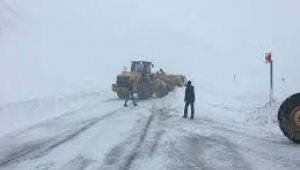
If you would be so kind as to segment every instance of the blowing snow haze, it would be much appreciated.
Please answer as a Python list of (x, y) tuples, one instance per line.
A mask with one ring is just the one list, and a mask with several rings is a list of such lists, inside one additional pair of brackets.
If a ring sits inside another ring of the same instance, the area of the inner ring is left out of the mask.
[(299, 89), (298, 63), (300, 63), (300, 51), (299, 47), (300, 39), (300, 14), (299, 10), (300, 4), (298, 0), (257, 0), (249, 1), (229, 0), (225, 1), (209, 0), (192, 0), (188, 1), (178, 0), (138, 0), (112, 0), (108, 1), (94, 0), (16, 0), (10, 1), (0, 0), (1, 20), (0, 55), (1, 60), (0, 67), (1, 86), (0, 91), (0, 103), (23, 100), (61, 93), (69, 93), (86, 88), (110, 88), (111, 83), (115, 82), (115, 77), (122, 69), (124, 65), (129, 66), (131, 59), (145, 59), (153, 61), (158, 70), (161, 66), (168, 72), (185, 74), (197, 84), (205, 82), (213, 82), (216, 87), (222, 86), (222, 82), (230, 82), (234, 73), (240, 81), (258, 84), (263, 90), (268, 88), (269, 67), (264, 63), (264, 53), (268, 51), (272, 52), (274, 56), (276, 72), (275, 81), (285, 76), (287, 84), (291, 84)]

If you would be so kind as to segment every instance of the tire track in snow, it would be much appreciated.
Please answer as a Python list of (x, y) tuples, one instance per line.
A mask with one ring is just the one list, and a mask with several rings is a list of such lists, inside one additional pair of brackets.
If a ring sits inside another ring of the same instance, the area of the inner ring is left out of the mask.
[(154, 115), (152, 114), (151, 114), (147, 121), (146, 125), (143, 130), (142, 135), (141, 135), (139, 140), (136, 146), (134, 147), (132, 152), (127, 159), (127, 160), (123, 168), (121, 169), (127, 170), (129, 169), (132, 163), (137, 156), (138, 154), (138, 150), (142, 145), (145, 140), (146, 135), (147, 137), (149, 127), (153, 120)]
[(79, 127), (68, 132), (48, 139), (37, 141), (32, 142), (21, 145), (23, 146), (18, 146), (13, 150), (6, 154), (5, 158), (0, 159), (0, 168), (7, 166), (16, 162), (35, 159), (39, 158), (45, 155), (54, 149), (60, 146), (69, 141), (74, 139), (98, 123), (112, 116), (118, 112), (114, 111), (107, 114), (97, 118), (94, 118), (83, 123), (77, 126), (79, 126)]
[[(287, 161), (292, 163), (290, 164), (295, 164), (300, 165), (299, 159), (289, 159), (284, 156), (280, 155), (280, 151), (276, 150), (269, 151), (270, 145), (274, 146), (276, 149), (276, 147), (280, 148), (285, 147), (288, 151), (292, 145), (293, 147), (293, 143), (289, 143), (284, 137), (282, 141), (277, 135), (273, 138), (260, 137), (248, 134), (244, 132), (237, 128), (232, 128), (235, 126), (229, 126), (228, 128), (228, 124), (214, 121), (208, 119), (200, 120), (198, 120), (194, 122), (192, 122), (193, 124), (198, 126), (199, 129), (203, 129), (202, 128), (214, 130), (218, 132), (218, 134), (229, 139), (229, 137), (235, 136), (235, 138), (241, 138), (247, 141), (251, 141), (255, 143), (255, 145), (257, 145), (260, 147), (254, 147), (250, 144), (247, 143), (243, 144), (234, 144), (237, 150), (243, 150), (248, 152), (252, 152), (257, 155), (266, 159), (274, 161), (278, 160), (282, 160)], [(194, 130), (182, 129), (177, 129), (180, 131), (184, 133), (194, 133)]]
[(168, 166), (169, 169), (179, 170), (184, 169), (197, 170), (201, 169), (206, 170), (229, 169), (240, 170), (250, 170), (252, 169), (250, 165), (236, 149), (236, 148), (231, 142), (224, 138), (220, 136), (201, 136), (197, 134), (191, 134), (187, 136), (183, 136), (180, 142), (172, 143), (168, 148), (168, 157), (170, 158), (170, 162)]
[(87, 168), (91, 162), (94, 162), (91, 160), (89, 160), (80, 155), (76, 157), (69, 162), (63, 167), (59, 170), (83, 170)]
[(116, 146), (109, 152), (106, 155), (102, 165), (99, 169), (104, 170), (108, 169), (113, 170), (111, 169), (122, 170), (128, 170), (132, 168), (132, 163), (143, 155), (147, 157), (151, 157), (156, 150), (158, 146), (159, 141), (166, 130), (164, 130), (165, 126), (161, 121), (169, 118), (167, 116), (163, 116), (168, 114), (165, 109), (152, 109), (150, 115), (142, 125), (138, 122), (134, 129), (143, 129), (140, 131), (135, 131), (125, 139), (125, 141), (121, 143)]
[[(136, 132), (126, 138), (126, 140), (120, 144), (114, 147), (110, 152), (106, 154), (104, 162), (104, 166), (103, 164), (100, 169), (104, 169), (102, 170), (109, 169), (128, 170), (130, 167), (132, 163), (136, 158), (138, 154), (138, 151), (141, 146), (145, 140), (146, 137), (148, 132), (148, 130), (154, 117), (152, 113), (148, 118), (146, 122), (146, 125), (143, 127), (141, 132), (136, 133)], [(140, 129), (139, 125), (133, 128), (136, 129)], [(130, 150), (126, 150), (126, 148), (130, 148)], [(137, 138), (137, 141), (133, 141), (136, 140)]]
[(16, 135), (23, 133), (27, 131), (33, 130), (40, 127), (44, 126), (48, 126), (48, 122), (51, 121), (50, 123), (52, 123), (52, 121), (58, 121), (65, 118), (68, 119), (68, 115), (69, 116), (79, 113), (99, 107), (99, 103), (104, 102), (106, 103), (110, 101), (107, 100), (103, 100), (98, 103), (94, 103), (82, 106), (78, 108), (71, 110), (63, 112), (57, 116), (41, 122), (30, 127), (26, 129), (19, 131), (18, 132)]
[[(276, 163), (276, 166), (281, 167), (286, 167), (286, 169), (294, 169), (300, 166), (300, 161), (296, 156), (298, 152), (294, 144), (286, 142), (284, 138), (281, 142), (279, 137), (278, 140), (260, 137), (254, 136), (240, 130), (231, 126), (227, 128), (227, 123), (222, 123), (210, 120), (210, 119), (196, 119), (187, 125), (185, 124), (181, 125), (177, 120), (175, 125), (177, 126), (174, 130), (183, 134), (191, 134), (187, 136), (201, 136), (208, 139), (212, 141), (211, 142), (215, 141), (219, 145), (227, 146), (228, 145), (232, 146), (234, 152), (230, 155), (234, 155), (234, 153), (242, 154), (251, 155), (258, 158), (263, 162), (269, 162), (273, 164)], [(248, 163), (245, 161), (247, 165), (257, 166), (257, 164), (250, 161)], [(289, 156), (286, 156), (286, 154), (281, 154), (287, 151), (289, 149)], [(213, 133), (216, 137), (215, 139), (211, 136)], [(199, 140), (200, 144), (203, 140)], [(224, 151), (228, 148), (224, 147)], [(221, 138), (225, 138), (222, 141)], [(193, 169), (192, 167), (187, 169)], [(206, 167), (201, 169), (207, 169)], [(175, 147), (175, 149), (179, 147)], [(203, 129), (204, 131), (200, 130)]]

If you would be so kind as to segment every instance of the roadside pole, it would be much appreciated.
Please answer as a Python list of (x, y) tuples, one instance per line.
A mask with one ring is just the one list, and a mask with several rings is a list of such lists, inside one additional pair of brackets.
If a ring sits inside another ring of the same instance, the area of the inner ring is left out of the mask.
[(273, 61), (271, 61), (270, 64), (270, 107), (272, 107), (273, 92)]
[(270, 107), (272, 107), (273, 91), (273, 63), (272, 56), (271, 52), (267, 52), (269, 53), (265, 53), (265, 62), (270, 64)]

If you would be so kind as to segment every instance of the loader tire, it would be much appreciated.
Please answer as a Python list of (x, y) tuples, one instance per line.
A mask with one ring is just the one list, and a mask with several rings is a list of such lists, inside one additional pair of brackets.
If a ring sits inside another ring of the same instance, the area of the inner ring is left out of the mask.
[(300, 93), (292, 95), (288, 98), (282, 103), (278, 112), (278, 116), (279, 124), (280, 128), (285, 136), (295, 143), (300, 144)]
[(176, 86), (172, 85), (171, 84), (168, 88), (169, 93), (170, 92), (173, 92), (175, 90)]
[(137, 94), (139, 99), (141, 100), (145, 100), (151, 98), (153, 94), (152, 86), (151, 83), (144, 81), (140, 82), (139, 82), (137, 86)]
[(164, 86), (160, 86), (155, 93), (156, 95), (156, 97), (163, 97), (167, 95), (168, 93), (168, 88)]
[(127, 97), (127, 93), (117, 92), (118, 97), (121, 99), (126, 99)]

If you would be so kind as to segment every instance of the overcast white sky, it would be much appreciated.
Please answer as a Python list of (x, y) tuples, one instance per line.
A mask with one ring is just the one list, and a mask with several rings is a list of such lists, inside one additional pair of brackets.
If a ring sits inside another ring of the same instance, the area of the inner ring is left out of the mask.
[(298, 63), (300, 63), (300, 1), (296, 0), (187, 0), (108, 0), (16, 0), (10, 1), (0, 0), (1, 20), (0, 55), (0, 75), (1, 79), (0, 94), (0, 103), (33, 98), (65, 92), (71, 92), (90, 85), (109, 88), (124, 65), (129, 66), (131, 59), (148, 59), (153, 61), (156, 66), (164, 68), (167, 72), (182, 73), (195, 81), (200, 82), (212, 81), (221, 85), (220, 81), (230, 80), (235, 73), (240, 78), (252, 82), (267, 82), (268, 67), (264, 62), (264, 53), (272, 50), (275, 60), (276, 78), (287, 77), (288, 83), (295, 83), (299, 78)]

